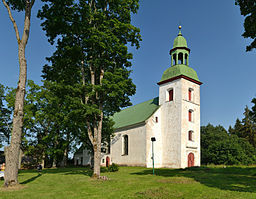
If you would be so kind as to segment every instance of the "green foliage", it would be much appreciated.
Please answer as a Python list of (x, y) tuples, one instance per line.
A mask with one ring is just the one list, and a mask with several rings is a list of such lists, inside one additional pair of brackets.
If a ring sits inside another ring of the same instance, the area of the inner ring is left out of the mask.
[(108, 168), (106, 167), (101, 167), (100, 169), (101, 173), (103, 173), (108, 172)]
[(69, 121), (73, 121), (74, 126), (78, 128), (78, 139), (87, 147), (99, 152), (101, 143), (109, 142), (110, 137), (113, 132), (113, 122), (109, 117), (122, 108), (131, 105), (129, 97), (135, 93), (135, 86), (130, 78), (132, 54), (128, 52), (128, 45), (139, 47), (139, 42), (141, 41), (140, 30), (131, 24), (131, 17), (132, 13), (136, 13), (139, 5), (137, 0), (121, 0), (109, 1), (97, 0), (93, 1), (55, 0), (42, 0), (46, 3), (39, 12), (38, 17), (44, 20), (41, 24), (47, 35), (51, 44), (57, 43), (57, 49), (51, 57), (47, 59), (50, 65), (45, 65), (43, 69), (43, 78), (52, 84), (51, 92), (55, 93), (56, 101), (61, 101), (66, 100), (65, 104), (68, 108)]
[(248, 46), (246, 47), (246, 51), (250, 51), (255, 48), (256, 48), (256, 9), (256, 5), (255, 0), (235, 0), (236, 5), (239, 5), (240, 7), (241, 15), (245, 16), (244, 25), (244, 29), (245, 31), (242, 36), (246, 38), (250, 38), (253, 39), (252, 43)]
[(256, 100), (255, 97), (252, 101), (253, 105), (251, 111), (246, 105), (244, 113), (244, 117), (241, 122), (238, 118), (233, 128), (231, 127), (229, 127), (229, 133), (233, 135), (237, 135), (238, 137), (246, 139), (256, 150)]
[(108, 167), (108, 171), (113, 172), (117, 172), (119, 169), (118, 165), (114, 163), (113, 163)]
[(4, 141), (9, 144), (10, 139), (12, 122), (11, 121), (11, 110), (10, 108), (6, 106), (6, 101), (8, 97), (7, 95), (6, 97), (6, 92), (8, 92), (8, 88), (7, 88), (0, 84), (0, 148), (3, 141)]
[[(22, 145), (21, 147), (27, 157), (34, 160), (24, 164), (29, 167), (39, 164), (43, 159), (47, 162), (48, 166), (51, 165), (54, 158), (59, 163), (67, 160), (67, 155), (71, 150), (75, 150), (76, 142), (75, 142), (77, 130), (76, 127), (70, 118), (71, 117), (69, 113), (70, 107), (66, 105), (68, 99), (56, 98), (55, 93), (50, 91), (52, 84), (45, 81), (43, 86), (36, 85), (32, 80), (28, 80), (24, 106), (24, 122), (22, 138)], [(14, 89), (9, 89), (6, 98), (7, 106), (11, 115), (14, 109), (15, 96), (16, 90)]]
[[(25, 9), (27, 0), (6, 0), (7, 4), (12, 7), (11, 8), (11, 9), (19, 11), (24, 11)], [(29, 2), (31, 2), (30, 0)]]
[(217, 126), (215, 127), (210, 124), (206, 126), (201, 126), (201, 156), (202, 164), (213, 164), (220, 165), (218, 164), (232, 165), (237, 164), (235, 165), (243, 164), (247, 165), (250, 164), (254, 164), (256, 161), (255, 149), (244, 138), (240, 138), (236, 135), (232, 135), (228, 134), (226, 130), (221, 126)]
[(108, 167), (101, 167), (100, 169), (102, 173), (109, 172), (117, 172), (119, 170), (119, 166), (117, 164), (113, 163)]

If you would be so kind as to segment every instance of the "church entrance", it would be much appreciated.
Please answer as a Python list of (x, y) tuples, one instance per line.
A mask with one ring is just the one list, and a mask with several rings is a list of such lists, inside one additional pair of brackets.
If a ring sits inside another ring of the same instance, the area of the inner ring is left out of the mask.
[(193, 167), (194, 165), (194, 154), (193, 153), (189, 153), (188, 158), (188, 167)]
[(106, 167), (110, 167), (109, 166), (110, 159), (107, 155), (106, 160)]

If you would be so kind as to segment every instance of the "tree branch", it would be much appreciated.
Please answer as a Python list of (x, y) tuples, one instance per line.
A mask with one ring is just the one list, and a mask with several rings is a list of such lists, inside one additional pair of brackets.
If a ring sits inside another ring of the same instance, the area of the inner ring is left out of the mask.
[(25, 13), (25, 17), (24, 26), (23, 33), (21, 41), (24, 44), (22, 45), (26, 45), (29, 37), (30, 24), (31, 12), (32, 7), (34, 4), (35, 0), (32, 0), (30, 3), (30, 0), (26, 0)]
[(9, 6), (6, 2), (7, 1), (3, 0), (2, 1), (8, 12), (10, 20), (12, 21), (14, 29), (15, 29), (16, 36), (18, 44), (20, 43), (20, 38), (18, 28), (16, 22), (13, 17)]
[(90, 125), (90, 124), (87, 120), (86, 124), (87, 122), (88, 134), (88, 135), (92, 145), (96, 144), (94, 142), (94, 141), (91, 128)]

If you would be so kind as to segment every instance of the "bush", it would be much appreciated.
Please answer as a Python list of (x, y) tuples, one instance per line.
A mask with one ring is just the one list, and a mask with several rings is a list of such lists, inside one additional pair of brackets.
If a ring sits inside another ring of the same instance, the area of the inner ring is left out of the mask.
[(101, 173), (103, 173), (108, 172), (108, 168), (106, 167), (101, 167), (100, 169)]
[(108, 169), (109, 172), (115, 172), (119, 170), (119, 168), (117, 164), (113, 163), (111, 163), (113, 164), (109, 166)]

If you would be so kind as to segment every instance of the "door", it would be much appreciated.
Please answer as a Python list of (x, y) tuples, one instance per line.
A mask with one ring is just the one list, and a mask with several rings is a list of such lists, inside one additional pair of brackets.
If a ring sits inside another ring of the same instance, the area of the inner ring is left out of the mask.
[(110, 167), (109, 166), (110, 159), (107, 155), (106, 160), (106, 167)]
[(188, 167), (193, 167), (194, 165), (194, 154), (193, 153), (189, 153), (188, 158)]

